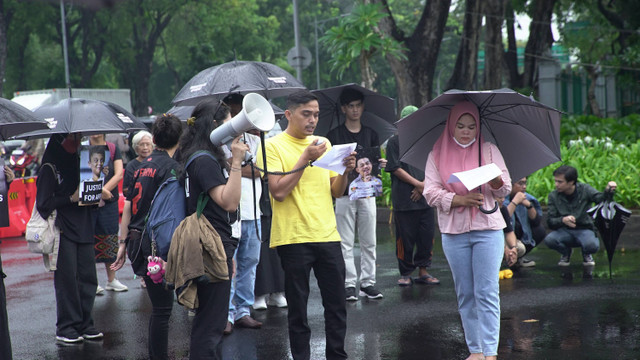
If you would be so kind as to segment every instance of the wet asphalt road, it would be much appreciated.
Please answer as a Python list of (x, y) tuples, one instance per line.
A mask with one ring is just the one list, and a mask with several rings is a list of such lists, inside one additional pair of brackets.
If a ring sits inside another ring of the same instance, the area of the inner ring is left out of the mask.
[[(640, 251), (628, 249), (614, 258), (614, 279), (609, 281), (606, 256), (602, 249), (595, 257), (596, 267), (585, 279), (579, 253), (574, 256), (572, 266), (563, 272), (557, 267), (558, 255), (543, 245), (527, 257), (537, 262), (537, 267), (517, 271), (512, 279), (501, 280), (501, 327), (499, 359), (640, 359)], [(96, 298), (94, 312), (95, 326), (106, 335), (103, 341), (71, 346), (58, 346), (55, 341), (55, 304), (52, 273), (45, 273), (40, 256), (27, 252), (24, 239), (4, 239), (1, 246), (3, 266), (8, 276), (5, 280), (14, 359), (146, 359), (147, 323), (151, 308), (147, 295), (133, 275), (129, 266), (118, 272), (118, 278), (129, 287), (129, 291), (121, 293), (108, 292)], [(404, 288), (396, 286), (398, 275), (391, 231), (386, 225), (378, 225), (378, 286), (385, 296), (379, 300), (361, 299), (348, 305), (348, 325), (346, 349), (351, 359), (435, 359), (464, 359), (468, 355), (458, 314), (451, 275), (437, 237), (431, 273), (443, 282), (438, 286), (420, 285)], [(254, 317), (265, 323), (261, 330), (237, 329), (223, 340), (224, 359), (261, 359), (270, 360), (289, 359), (286, 319), (286, 309), (270, 308), (254, 312)], [(173, 359), (188, 359), (188, 345), (191, 321), (186, 310), (175, 303), (170, 328), (170, 354)], [(323, 311), (317, 286), (313, 286), (309, 302), (309, 319), (312, 330), (312, 359), (324, 359)], [(102, 265), (98, 264), (99, 282), (104, 286), (107, 278)]]

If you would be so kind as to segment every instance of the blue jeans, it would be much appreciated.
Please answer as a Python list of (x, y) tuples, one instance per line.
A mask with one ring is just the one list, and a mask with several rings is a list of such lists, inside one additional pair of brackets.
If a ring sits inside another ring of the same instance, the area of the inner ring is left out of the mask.
[[(253, 220), (242, 220), (241, 226), (242, 232), (234, 258), (236, 262), (236, 273), (231, 285), (231, 289), (229, 301), (229, 306), (228, 321), (233, 323), (238, 319), (250, 314), (250, 308), (254, 303), (254, 291), (257, 265), (260, 259), (260, 251), (261, 243), (256, 233), (256, 222)], [(257, 220), (257, 231), (260, 232), (260, 220)]]
[(545, 244), (550, 248), (559, 252), (564, 256), (570, 256), (572, 247), (581, 247), (583, 256), (597, 252), (599, 249), (599, 240), (591, 229), (577, 229), (561, 228), (551, 232), (544, 239)]
[(451, 269), (457, 296), (459, 311), (462, 321), (466, 342), (470, 353), (482, 353), (486, 356), (497, 356), (500, 325), (499, 270), (504, 252), (504, 236), (502, 230), (486, 230), (484, 231), (473, 231), (461, 234), (442, 234), (442, 243), (444, 252)]

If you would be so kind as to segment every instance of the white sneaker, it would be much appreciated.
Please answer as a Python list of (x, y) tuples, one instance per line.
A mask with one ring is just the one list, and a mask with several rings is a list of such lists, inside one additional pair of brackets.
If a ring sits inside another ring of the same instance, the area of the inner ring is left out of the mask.
[(96, 295), (102, 295), (104, 292), (104, 288), (102, 288), (99, 284), (96, 289)]
[(274, 293), (269, 295), (269, 300), (266, 304), (270, 306), (275, 306), (280, 308), (284, 308), (288, 306), (287, 300), (282, 292), (277, 292), (279, 293)]
[(109, 291), (113, 291), (118, 292), (127, 291), (128, 287), (120, 282), (119, 281), (118, 279), (114, 279), (113, 281), (107, 283), (105, 289)]
[(266, 298), (267, 295), (262, 295), (257, 297), (256, 297), (253, 305), (252, 306), (254, 310), (262, 310), (267, 309)]

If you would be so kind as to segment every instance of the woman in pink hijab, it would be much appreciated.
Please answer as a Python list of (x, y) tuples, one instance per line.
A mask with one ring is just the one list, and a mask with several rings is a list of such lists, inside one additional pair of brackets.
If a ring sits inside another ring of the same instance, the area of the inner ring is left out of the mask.
[[(494, 144), (482, 140), (478, 107), (467, 101), (456, 104), (451, 110), (444, 131), (435, 144), (428, 157), (425, 169), (425, 182), (424, 195), (429, 205), (437, 209), (443, 249), (452, 272), (466, 341), (470, 354), (467, 360), (488, 359), (497, 359), (500, 319), (499, 288), (499, 268), (504, 254), (504, 236), (502, 230), (506, 225), (500, 211), (487, 214), (479, 210), (479, 206), (488, 210), (494, 207), (496, 197), (503, 197), (509, 194), (511, 189), (511, 180), (500, 151)], [(462, 183), (446, 183), (452, 173), (469, 170), (494, 162), (503, 173), (480, 187), (480, 193), (476, 190), (468, 191)]]

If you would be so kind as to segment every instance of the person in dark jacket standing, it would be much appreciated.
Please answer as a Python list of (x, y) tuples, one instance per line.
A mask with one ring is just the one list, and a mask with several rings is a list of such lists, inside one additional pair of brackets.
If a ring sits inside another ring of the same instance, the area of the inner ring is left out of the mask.
[(599, 241), (595, 234), (593, 222), (587, 211), (593, 202), (600, 203), (616, 189), (617, 185), (614, 181), (609, 181), (604, 193), (599, 192), (587, 184), (578, 182), (578, 173), (575, 168), (567, 165), (561, 165), (553, 173), (556, 190), (552, 191), (548, 197), (548, 210), (547, 225), (552, 231), (545, 237), (544, 242), (548, 247), (562, 253), (558, 266), (569, 266), (572, 247), (581, 247), (583, 258), (583, 266), (595, 266), (592, 254), (599, 250)]
[(44, 153), (42, 163), (49, 163), (55, 166), (55, 173), (50, 166), (42, 166), (38, 174), (36, 202), (38, 211), (45, 220), (53, 211), (57, 210), (56, 223), (60, 230), (60, 243), (56, 269), (54, 273), (54, 282), (57, 309), (56, 340), (63, 343), (79, 343), (85, 340), (95, 340), (103, 338), (103, 334), (94, 328), (92, 313), (97, 286), (91, 206), (78, 206), (78, 189), (80, 178), (80, 159), (78, 149), (80, 144), (81, 134), (56, 135), (52, 136)]

